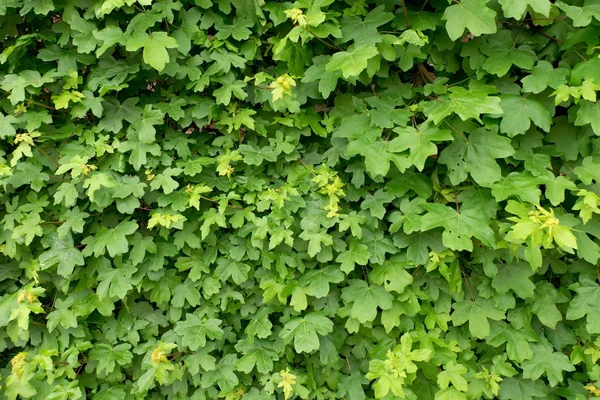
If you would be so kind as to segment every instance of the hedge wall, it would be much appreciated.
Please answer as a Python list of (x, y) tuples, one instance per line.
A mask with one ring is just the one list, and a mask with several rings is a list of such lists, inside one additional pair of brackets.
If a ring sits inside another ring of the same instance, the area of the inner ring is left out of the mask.
[(600, 140), (600, 45), (600, 0), (299, 0), (293, 3), (269, 0), (1, 0), (0, 5), (0, 296), (0, 398), (5, 399), (312, 399), (583, 399), (600, 395), (600, 246)]

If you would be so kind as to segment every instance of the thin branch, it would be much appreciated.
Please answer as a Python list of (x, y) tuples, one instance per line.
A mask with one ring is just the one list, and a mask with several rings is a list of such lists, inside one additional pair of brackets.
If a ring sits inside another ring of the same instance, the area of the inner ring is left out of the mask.
[(405, 0), (402, 0), (402, 5), (405, 18), (407, 27), (407, 29), (410, 29), (410, 23), (408, 15), (407, 8), (405, 2)]
[(52, 158), (43, 150), (40, 147), (36, 146), (36, 147), (40, 153), (50, 160), (53, 164), (55, 164), (59, 169), (60, 165)]

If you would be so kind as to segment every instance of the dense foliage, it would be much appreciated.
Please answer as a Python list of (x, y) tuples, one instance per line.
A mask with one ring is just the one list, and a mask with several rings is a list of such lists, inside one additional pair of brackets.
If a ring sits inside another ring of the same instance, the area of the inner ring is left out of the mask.
[(1, 55), (0, 172), (0, 398), (121, 400), (139, 398), (256, 400), (261, 399), (583, 399), (600, 394), (600, 275), (598, 271), (600, 230), (600, 101), (600, 0), (299, 0), (293, 3), (267, 0), (4, 0), (0, 2)]

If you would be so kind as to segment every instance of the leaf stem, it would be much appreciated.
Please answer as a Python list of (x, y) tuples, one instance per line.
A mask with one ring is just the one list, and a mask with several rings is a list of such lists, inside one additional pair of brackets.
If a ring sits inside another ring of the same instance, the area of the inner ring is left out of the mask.
[(445, 120), (443, 121), (456, 133), (461, 137), (462, 137), (463, 140), (468, 143), (469, 142), (467, 138), (463, 133), (459, 131), (455, 128), (449, 123)]
[(334, 44), (331, 44), (326, 41), (322, 38), (317, 35), (307, 26), (305, 28), (307, 32), (308, 32), (314, 37), (318, 40), (320, 41), (327, 46), (334, 49), (341, 51), (345, 51), (345, 50), (338, 46)]

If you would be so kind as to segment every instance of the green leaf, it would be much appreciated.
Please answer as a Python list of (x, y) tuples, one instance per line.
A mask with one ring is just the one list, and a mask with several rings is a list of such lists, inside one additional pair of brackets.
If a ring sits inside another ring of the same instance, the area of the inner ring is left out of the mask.
[(569, 5), (561, 2), (558, 4), (561, 9), (565, 11), (566, 15), (573, 20), (573, 26), (578, 27), (582, 27), (586, 26), (590, 24), (593, 18), (600, 21), (600, 12), (595, 1), (589, 1), (589, 0), (585, 2), (583, 7), (573, 5)]
[(14, 116), (10, 115), (5, 115), (0, 112), (0, 138), (5, 139), (16, 135), (16, 130), (13, 125), (17, 123), (18, 121)]
[(503, 294), (511, 290), (521, 298), (529, 298), (534, 297), (534, 292), (535, 286), (530, 278), (534, 273), (529, 264), (521, 262), (522, 263), (510, 264), (505, 264), (500, 267), (497, 274), (492, 281), (492, 287), (498, 291), (498, 293)]
[(263, 345), (261, 341), (256, 341), (252, 344), (242, 341), (235, 345), (236, 349), (244, 355), (238, 360), (237, 365), (238, 370), (247, 373), (251, 373), (254, 367), (260, 374), (266, 374), (273, 370), (273, 361), (277, 361), (279, 358), (278, 353), (274, 350)]
[(496, 126), (492, 131), (482, 128), (474, 129), (467, 138), (456, 138), (454, 142), (441, 152), (439, 162), (448, 166), (449, 170), (448, 175), (453, 185), (456, 185), (465, 180), (469, 173), (474, 181), (484, 186), (488, 186), (497, 181), (501, 178), (501, 172), (500, 167), (495, 159), (508, 157), (514, 153), (514, 149), (511, 145), (509, 139), (498, 135)]
[(454, 325), (459, 326), (468, 321), (469, 329), (472, 335), (478, 338), (483, 338), (490, 334), (490, 328), (489, 319), (497, 321), (501, 320), (505, 318), (505, 313), (496, 308), (491, 300), (482, 298), (477, 298), (477, 300), (466, 299), (453, 304), (454, 311), (451, 316)]
[(533, 381), (526, 379), (511, 378), (504, 379), (500, 384), (500, 389), (499, 398), (503, 400), (534, 400), (538, 398), (543, 398), (547, 395), (546, 386), (540, 380)]
[(335, 261), (341, 263), (341, 269), (344, 273), (348, 274), (354, 270), (356, 264), (361, 265), (366, 265), (371, 257), (367, 246), (358, 242), (354, 240), (351, 241), (348, 249), (338, 255)]
[(129, 350), (131, 349), (131, 345), (127, 343), (124, 343), (113, 346), (98, 342), (90, 352), (89, 359), (98, 362), (97, 368), (100, 373), (107, 374), (112, 373), (117, 365), (124, 366), (131, 363), (133, 356)]
[(580, 108), (577, 111), (577, 117), (575, 121), (575, 126), (584, 126), (582, 125), (590, 124), (593, 130), (596, 135), (600, 135), (600, 123), (598, 120), (597, 116), (600, 111), (600, 102), (595, 102), (595, 103), (586, 100), (582, 100)]
[(513, 360), (519, 363), (532, 358), (533, 352), (530, 343), (538, 341), (538, 336), (532, 328), (522, 328), (517, 330), (510, 325), (502, 322), (492, 322), (490, 333), (486, 340), (491, 346), (498, 347), (505, 343), (506, 343), (506, 352), (510, 360)]
[(450, 361), (445, 367), (444, 371), (440, 372), (437, 377), (437, 382), (441, 389), (446, 389), (450, 383), (457, 389), (465, 393), (468, 389), (468, 382), (463, 376), (468, 370), (465, 366), (454, 361)]
[(356, 319), (361, 323), (373, 321), (377, 315), (377, 308), (384, 310), (390, 309), (392, 305), (393, 296), (382, 287), (377, 285), (368, 285), (365, 281), (355, 280), (351, 280), (349, 286), (344, 288), (342, 292), (342, 299), (348, 303), (352, 303), (352, 307), (350, 311), (350, 316)]
[(564, 354), (555, 351), (550, 343), (545, 340), (538, 344), (532, 344), (533, 354), (533, 359), (522, 362), (523, 374), (523, 378), (536, 380), (544, 374), (546, 375), (551, 386), (555, 386), (563, 381), (563, 371), (574, 371), (575, 367), (570, 362), (568, 357)]
[(446, 21), (446, 30), (451, 40), (456, 40), (462, 36), (465, 29), (475, 36), (494, 33), (497, 31), (495, 18), (497, 13), (486, 6), (489, 0), (464, 0), (456, 4), (449, 6), (444, 12), (442, 19)]
[(95, 256), (100, 256), (107, 252), (112, 258), (118, 254), (123, 254), (127, 252), (129, 248), (127, 236), (132, 235), (138, 228), (138, 224), (133, 221), (123, 220), (114, 228), (110, 228), (102, 227), (98, 233), (93, 237), (86, 238), (82, 243), (86, 244), (90, 243), (91, 248), (90, 252), (94, 252)]
[(522, 46), (515, 48), (512, 40), (507, 41), (503, 40), (496, 40), (490, 39), (486, 44), (481, 47), (481, 52), (488, 57), (481, 67), (486, 71), (499, 77), (506, 75), (510, 68), (514, 65), (522, 69), (529, 70), (533, 68), (535, 57), (535, 53), (527, 46)]
[(394, 15), (389, 12), (385, 12), (385, 7), (381, 5), (372, 10), (362, 18), (356, 16), (352, 17), (347, 17), (342, 20), (342, 25), (341, 29), (342, 35), (342, 44), (353, 40), (356, 46), (372, 46), (381, 41), (382, 40), (377, 28), (385, 24), (393, 19)]
[(367, 68), (368, 60), (379, 54), (375, 46), (361, 45), (363, 46), (357, 47), (350, 52), (346, 52), (344, 51), (335, 53), (326, 65), (326, 71), (331, 72), (341, 70), (343, 78), (347, 79), (353, 76), (357, 76)]
[(51, 248), (39, 256), (40, 264), (44, 270), (57, 264), (57, 272), (60, 276), (67, 277), (71, 275), (76, 266), (82, 266), (85, 264), (83, 255), (80, 250), (74, 247), (74, 242), (71, 234), (68, 233), (61, 237), (56, 233), (44, 237), (43, 242)]
[[(556, 89), (567, 82), (566, 77), (569, 72), (569, 70), (565, 68), (554, 68), (551, 63), (540, 59), (535, 67), (532, 68), (531, 74), (525, 77), (521, 80), (524, 92), (539, 93), (549, 87)], [(508, 1), (514, 1), (514, 4), (521, 4), (521, 2), (514, 0), (505, 0)]]
[(428, 103), (428, 108), (425, 110), (431, 120), (437, 125), (446, 117), (454, 113), (456, 114), (464, 121), (471, 119), (480, 120), (479, 116), (482, 114), (502, 114), (503, 110), (500, 106), (501, 98), (494, 96), (488, 96), (489, 93), (475, 85), (470, 90), (457, 86), (449, 89), (450, 93), (447, 99), (444, 98), (439, 101)]
[(503, 95), (501, 104), (504, 114), (500, 127), (501, 132), (507, 133), (511, 137), (519, 134), (523, 134), (530, 128), (532, 121), (535, 126), (549, 133), (552, 122), (552, 114), (548, 107), (537, 101), (530, 98), (526, 98), (516, 95)]
[(487, 247), (495, 247), (495, 238), (494, 233), (490, 228), (486, 218), (477, 210), (462, 210), (458, 212), (451, 208), (438, 203), (423, 204), (423, 208), (428, 211), (423, 217), (421, 221), (421, 230), (426, 231), (438, 227), (445, 227), (442, 237), (444, 245), (453, 250), (467, 250), (471, 251), (473, 249), (472, 236), (483, 242)]
[(413, 277), (405, 269), (407, 265), (405, 262), (400, 262), (387, 260), (382, 264), (374, 267), (374, 268), (369, 274), (369, 280), (378, 285), (383, 285), (386, 291), (390, 292), (394, 291), (400, 294), (404, 292), (407, 287), (413, 283)]
[(212, 340), (219, 339), (223, 336), (224, 332), (220, 327), (222, 321), (215, 318), (200, 317), (194, 314), (187, 313), (185, 321), (178, 321), (174, 329), (175, 333), (181, 337), (182, 344), (187, 347), (192, 351), (194, 351), (205, 346), (207, 338)]
[[(298, 280), (299, 285), (308, 287), (308, 294), (320, 298), (327, 296), (330, 290), (330, 285), (343, 281), (345, 277), (338, 267), (333, 264), (322, 269), (311, 270), (302, 275)], [(368, 257), (366, 263), (368, 261)]]
[(167, 32), (156, 32), (156, 31), (149, 35), (144, 32), (136, 32), (127, 40), (126, 47), (126, 51), (135, 51), (143, 47), (143, 57), (144, 61), (158, 71), (162, 71), (170, 59), (167, 49), (177, 48), (178, 44), (177, 40), (171, 37), (169, 37)]
[(398, 127), (393, 130), (400, 135), (390, 143), (393, 152), (401, 152), (405, 150), (410, 150), (410, 155), (407, 160), (421, 172), (428, 157), (439, 154), (437, 147), (433, 142), (449, 141), (454, 140), (450, 130), (440, 129), (427, 121), (418, 128), (408, 127)]
[(549, 0), (499, 0), (499, 2), (502, 6), (505, 17), (513, 18), (518, 20), (522, 19), (526, 12), (529, 6), (533, 11), (539, 14), (543, 15), (545, 17), (549, 17), (551, 8), (551, 4)]
[(586, 280), (582, 286), (574, 290), (577, 294), (569, 304), (567, 309), (566, 318), (568, 320), (577, 320), (586, 317), (586, 329), (591, 334), (596, 334), (600, 333), (600, 311), (597, 306), (598, 302), (600, 299), (600, 288), (597, 283)]
[(312, 312), (301, 318), (294, 318), (288, 321), (283, 327), (279, 334), (284, 343), (290, 343), (293, 339), (295, 350), (300, 353), (303, 352), (309, 353), (319, 349), (319, 335), (327, 335), (333, 331), (333, 322), (322, 314), (317, 312)]
[(552, 329), (555, 329), (557, 323), (563, 320), (563, 316), (556, 304), (568, 302), (569, 298), (564, 294), (556, 289), (552, 284), (545, 282), (539, 282), (536, 286), (535, 294), (531, 309), (533, 313), (537, 316), (542, 323)]

